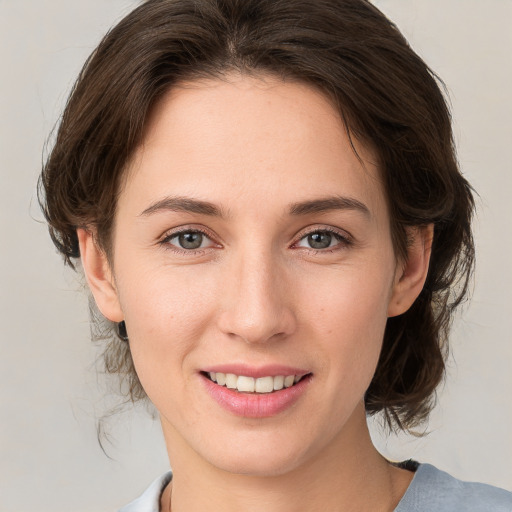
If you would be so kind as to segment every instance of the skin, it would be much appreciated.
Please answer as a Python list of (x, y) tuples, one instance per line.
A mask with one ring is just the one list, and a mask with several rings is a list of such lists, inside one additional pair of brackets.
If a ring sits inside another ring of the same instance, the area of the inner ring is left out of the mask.
[[(184, 84), (169, 91), (152, 112), (143, 141), (126, 172), (117, 207), (111, 262), (96, 244), (93, 230), (78, 230), (82, 259), (90, 288), (103, 315), (116, 322), (125, 319), (136, 370), (146, 392), (159, 411), (174, 477), (161, 499), (162, 510), (184, 511), (214, 510), (279, 511), (393, 510), (406, 489), (413, 474), (390, 466), (373, 447), (366, 424), (363, 397), (376, 368), (387, 318), (405, 312), (422, 289), (428, 267), (432, 227), (411, 230), (412, 241), (406, 261), (397, 261), (391, 240), (388, 211), (374, 153), (367, 147), (354, 141), (364, 167), (353, 151), (343, 124), (328, 100), (311, 86), (265, 77), (232, 76)], [(313, 374), (307, 389), (293, 406), (270, 418), (243, 418), (224, 410), (205, 391), (198, 371), (209, 365), (223, 363), (284, 364), (306, 369)], [(290, 215), (290, 205), (339, 196), (365, 206)], [(185, 197), (213, 203), (225, 216), (156, 207), (160, 200), (171, 197)], [(204, 230), (206, 234), (199, 249), (182, 249), (176, 231)], [(325, 234), (326, 229), (336, 232), (327, 248), (312, 249), (309, 233)]]

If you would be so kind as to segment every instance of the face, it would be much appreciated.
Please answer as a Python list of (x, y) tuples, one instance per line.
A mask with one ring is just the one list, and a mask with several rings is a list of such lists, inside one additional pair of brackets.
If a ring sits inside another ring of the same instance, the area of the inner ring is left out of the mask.
[(99, 308), (112, 320), (125, 320), (136, 370), (146, 392), (159, 411), (171, 455), (187, 453), (215, 467), (246, 474), (281, 474), (310, 462), (334, 446), (357, 443), (364, 420), (363, 397), (375, 371), (388, 315), (393, 313), (400, 277), (391, 239), (386, 203), (374, 156), (368, 148), (357, 144), (358, 160), (337, 113), (323, 95), (307, 85), (267, 78), (230, 77), (226, 79), (195, 82), (172, 89), (152, 112), (144, 139), (133, 159), (120, 192), (113, 241), (112, 288), (109, 301), (96, 291)]

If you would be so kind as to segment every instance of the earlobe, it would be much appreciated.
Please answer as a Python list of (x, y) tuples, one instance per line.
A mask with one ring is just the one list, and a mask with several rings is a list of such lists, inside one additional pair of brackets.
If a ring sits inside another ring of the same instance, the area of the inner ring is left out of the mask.
[(401, 264), (397, 269), (393, 289), (388, 308), (388, 317), (397, 316), (407, 311), (419, 295), (424, 285), (427, 276), (432, 246), (434, 228), (433, 223), (425, 226), (407, 228), (410, 241), (408, 248), (406, 261)]
[(77, 230), (77, 234), (79, 242), (81, 259), (88, 285), (93, 295), (98, 308), (105, 317), (114, 322), (120, 322), (124, 317), (120, 305), (112, 271), (104, 251), (100, 248), (95, 240), (94, 235), (91, 231), (82, 228)]

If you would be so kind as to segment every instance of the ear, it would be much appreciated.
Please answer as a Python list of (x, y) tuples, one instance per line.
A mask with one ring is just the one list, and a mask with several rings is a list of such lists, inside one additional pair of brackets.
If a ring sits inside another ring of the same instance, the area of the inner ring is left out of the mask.
[(422, 290), (427, 276), (431, 252), (434, 228), (433, 223), (426, 226), (406, 228), (409, 241), (407, 252), (406, 260), (397, 266), (392, 293), (388, 307), (388, 317), (397, 316), (407, 311), (416, 299)]
[(83, 229), (77, 229), (82, 265), (84, 270), (88, 285), (93, 295), (98, 308), (105, 317), (114, 322), (119, 322), (123, 320), (124, 316), (121, 309), (115, 284), (112, 272), (105, 253), (98, 245), (94, 237), (94, 233), (89, 230)]

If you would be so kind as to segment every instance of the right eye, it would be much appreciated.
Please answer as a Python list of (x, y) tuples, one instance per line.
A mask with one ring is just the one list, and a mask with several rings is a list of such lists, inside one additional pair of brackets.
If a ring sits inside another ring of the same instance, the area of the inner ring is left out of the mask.
[(179, 251), (192, 251), (206, 248), (215, 246), (214, 245), (210, 238), (204, 232), (197, 230), (182, 230), (184, 231), (175, 232), (166, 237), (163, 241), (164, 244), (168, 244), (175, 247)]

